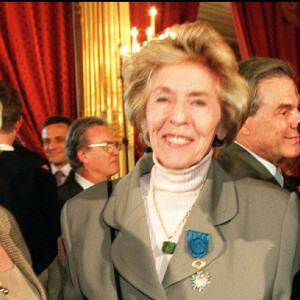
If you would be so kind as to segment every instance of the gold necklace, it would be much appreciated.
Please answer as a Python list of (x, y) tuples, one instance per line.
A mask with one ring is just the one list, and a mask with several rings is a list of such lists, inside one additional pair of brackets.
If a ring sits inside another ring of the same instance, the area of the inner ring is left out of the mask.
[(173, 254), (174, 251), (176, 246), (176, 243), (172, 242), (169, 241), (180, 229), (182, 225), (186, 220), (187, 219), (196, 203), (198, 196), (192, 205), (183, 218), (177, 226), (174, 232), (170, 235), (167, 231), (164, 223), (162, 219), (161, 215), (159, 211), (158, 204), (156, 200), (155, 194), (156, 190), (154, 185), (153, 184), (152, 193), (153, 197), (152, 197), (159, 220), (165, 234), (168, 240), (168, 241), (164, 241), (162, 247), (161, 251), (166, 254)]

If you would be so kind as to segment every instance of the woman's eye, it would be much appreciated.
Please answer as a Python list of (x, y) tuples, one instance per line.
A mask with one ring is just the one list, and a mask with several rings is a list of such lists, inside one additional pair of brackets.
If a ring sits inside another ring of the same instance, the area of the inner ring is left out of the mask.
[(204, 106), (205, 105), (205, 101), (204, 101), (201, 99), (196, 99), (192, 101), (192, 103), (198, 106)]
[(168, 101), (168, 98), (163, 96), (161, 97), (159, 97), (155, 100), (158, 102), (164, 102)]

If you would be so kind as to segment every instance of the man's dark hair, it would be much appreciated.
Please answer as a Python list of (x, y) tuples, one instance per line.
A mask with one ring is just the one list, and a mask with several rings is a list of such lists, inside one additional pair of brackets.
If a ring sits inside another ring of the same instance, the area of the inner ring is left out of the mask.
[(42, 127), (43, 128), (49, 125), (60, 123), (64, 123), (68, 125), (69, 127), (72, 123), (74, 121), (70, 118), (63, 116), (58, 115), (54, 115), (46, 119), (43, 124)]
[(14, 127), (16, 123), (20, 118), (22, 113), (22, 102), (19, 93), (6, 82), (7, 81), (0, 80), (0, 101), (2, 105), (2, 123), (1, 130), (8, 132), (10, 132)]
[(239, 63), (239, 72), (248, 82), (250, 87), (251, 93), (251, 99), (250, 116), (254, 116), (258, 110), (261, 104), (261, 100), (258, 94), (257, 87), (260, 81), (260, 80), (277, 76), (286, 76), (293, 80), (296, 84), (297, 80), (292, 65), (286, 61), (274, 58), (258, 57), (252, 57)]

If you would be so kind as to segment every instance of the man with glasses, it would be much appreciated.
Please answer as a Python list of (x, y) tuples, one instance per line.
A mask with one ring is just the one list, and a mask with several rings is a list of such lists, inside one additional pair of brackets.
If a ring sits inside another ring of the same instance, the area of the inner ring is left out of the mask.
[(106, 121), (98, 117), (84, 117), (73, 122), (69, 129), (66, 139), (66, 151), (68, 159), (72, 169), (65, 183), (58, 187), (58, 203), (61, 209), (66, 201), (86, 189), (99, 182), (109, 180), (111, 176), (119, 172), (119, 155), (121, 143), (115, 141), (112, 131)]

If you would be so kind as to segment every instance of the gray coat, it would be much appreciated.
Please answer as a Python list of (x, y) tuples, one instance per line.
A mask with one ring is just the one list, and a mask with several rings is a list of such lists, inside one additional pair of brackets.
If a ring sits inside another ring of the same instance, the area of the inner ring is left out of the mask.
[[(140, 159), (135, 168), (117, 184), (111, 197), (107, 203), (106, 183), (99, 183), (81, 193), (66, 203), (62, 211), (61, 219), (63, 236), (68, 258), (68, 279), (64, 289), (64, 299), (117, 300), (114, 276), (114, 266), (119, 273), (123, 299), (157, 299), (161, 300), (226, 299), (230, 300), (289, 299), (293, 275), (299, 268), (299, 260), (296, 256), (298, 225), (298, 199), (295, 193), (291, 194), (271, 184), (251, 179), (234, 179), (223, 171), (215, 161), (212, 162), (203, 190), (186, 223), (162, 283), (159, 282), (152, 253), (146, 215), (140, 188), (140, 177), (151, 170), (153, 165), (151, 153)], [(210, 237), (209, 252), (203, 259), (208, 263), (204, 271), (210, 275), (211, 284), (201, 292), (193, 288), (191, 278), (197, 271), (191, 266), (195, 258), (187, 251), (187, 230), (208, 233)], [(119, 231), (111, 247), (110, 227)]]

